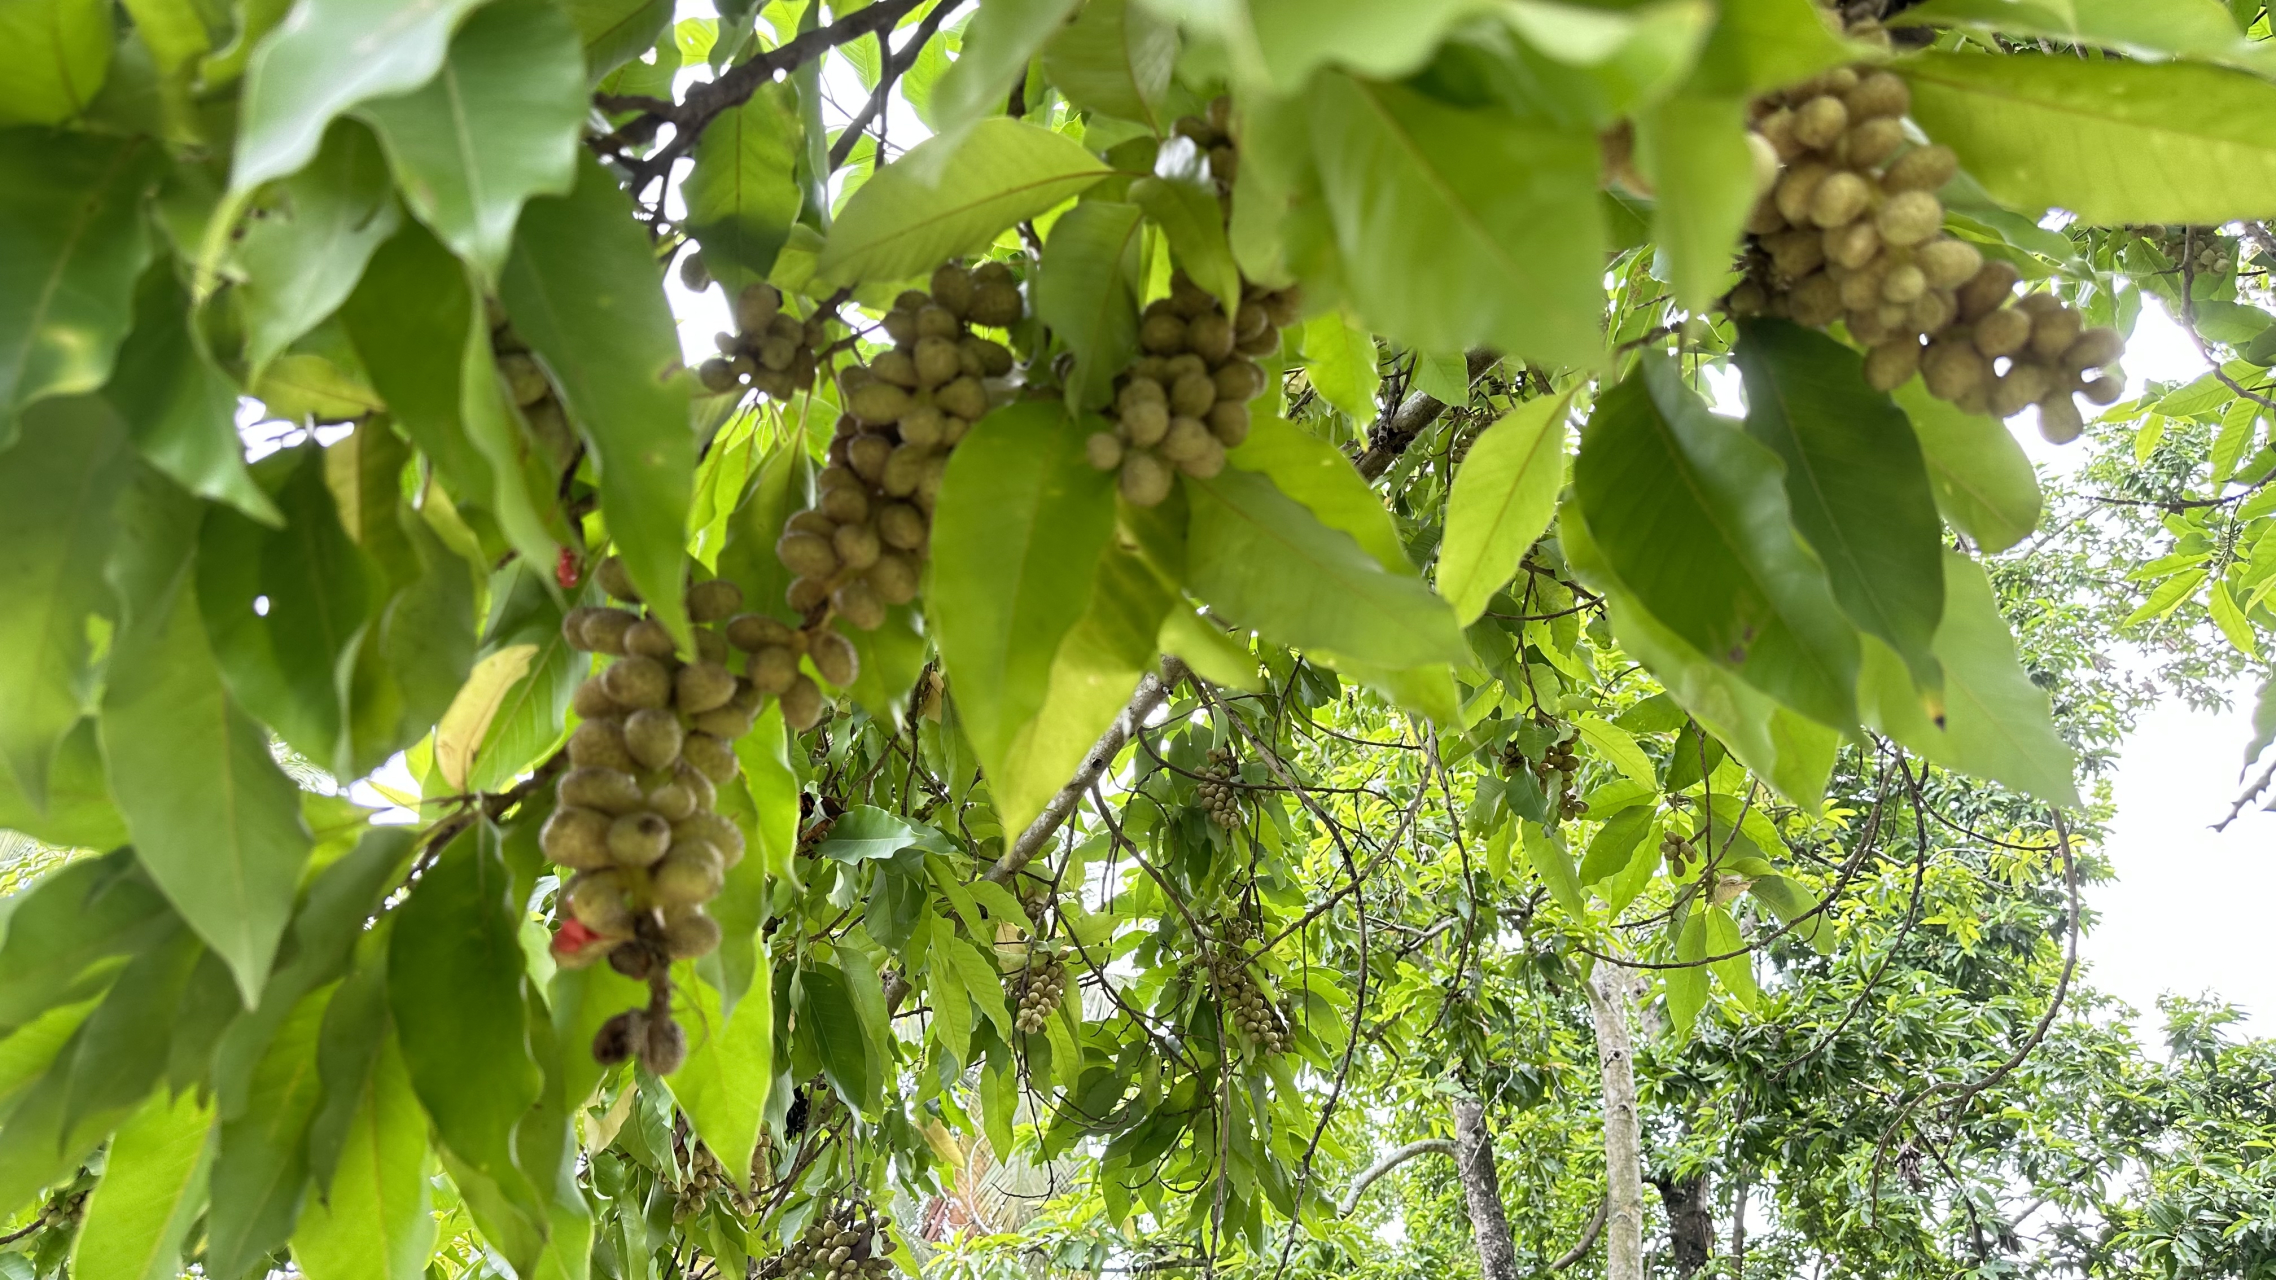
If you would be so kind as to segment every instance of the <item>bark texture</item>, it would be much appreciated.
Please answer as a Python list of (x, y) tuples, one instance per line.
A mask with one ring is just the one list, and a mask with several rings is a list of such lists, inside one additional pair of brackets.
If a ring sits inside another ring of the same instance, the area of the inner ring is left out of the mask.
[(1704, 1171), (1679, 1178), (1665, 1177), (1652, 1179), (1669, 1219), (1671, 1251), (1677, 1280), (1692, 1276), (1706, 1265), (1713, 1251), (1714, 1231), (1712, 1212), (1709, 1203), (1710, 1183)]
[(1607, 1182), (1607, 1204), (1605, 1280), (1644, 1280), (1642, 1179), (1639, 1119), (1633, 1068), (1633, 1052), (1628, 1013), (1631, 998), (1628, 972), (1611, 963), (1597, 963), (1586, 988), (1594, 1022), (1603, 1087)]
[(1515, 1251), (1500, 1192), (1491, 1131), (1485, 1116), (1483, 1102), (1469, 1098), (1457, 1098), (1454, 1103), (1457, 1166), (1480, 1258), (1482, 1280), (1519, 1280)]

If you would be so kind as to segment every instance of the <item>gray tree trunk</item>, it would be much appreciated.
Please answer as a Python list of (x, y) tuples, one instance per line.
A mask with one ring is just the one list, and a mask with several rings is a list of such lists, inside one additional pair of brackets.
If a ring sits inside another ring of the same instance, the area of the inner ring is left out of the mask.
[(1609, 962), (1598, 962), (1585, 987), (1594, 1021), (1603, 1087), (1607, 1185), (1606, 1256), (1605, 1280), (1644, 1280), (1643, 1205), (1639, 1115), (1636, 1097), (1628, 1012), (1631, 1002), (1630, 973)]
[(1480, 1259), (1482, 1280), (1518, 1280), (1519, 1275), (1511, 1233), (1500, 1194), (1491, 1133), (1481, 1100), (1459, 1097), (1454, 1101), (1456, 1162)]

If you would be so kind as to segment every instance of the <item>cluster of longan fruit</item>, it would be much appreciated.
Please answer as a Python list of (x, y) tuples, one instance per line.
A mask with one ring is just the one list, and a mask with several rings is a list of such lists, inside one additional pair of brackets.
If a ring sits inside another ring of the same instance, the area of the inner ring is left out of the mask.
[(864, 1206), (843, 1202), (820, 1212), (795, 1241), (788, 1242), (782, 1251), (757, 1263), (755, 1273), (761, 1280), (874, 1280), (894, 1271), (890, 1256), (897, 1248), (883, 1221)]
[(1008, 347), (969, 331), (973, 323), (1005, 328), (1021, 319), (1023, 304), (1015, 278), (1002, 263), (989, 262), (969, 271), (958, 263), (945, 264), (932, 275), (930, 293), (912, 290), (902, 293), (881, 324), (897, 345), (839, 376), (841, 414), (817, 488), (816, 505), (790, 518), (776, 547), (780, 561), (796, 576), (787, 593), (790, 608), (813, 619), (825, 607), (865, 631), (882, 625), (889, 607), (913, 600), (929, 545), (930, 521), (950, 451), (992, 404), (986, 381), (1010, 374), (1015, 361)]
[(692, 1141), (689, 1145), (689, 1174), (679, 1188), (679, 1197), (674, 1213), (675, 1221), (683, 1221), (700, 1211), (713, 1194), (723, 1194), (736, 1215), (748, 1218), (761, 1210), (762, 1200), (756, 1190), (744, 1192), (730, 1179), (723, 1165), (707, 1145)]
[(1016, 996), (1015, 1025), (1022, 1033), (1035, 1034), (1043, 1031), (1053, 1013), (1059, 1008), (1068, 980), (1067, 969), (1062, 959), (1054, 953), (1033, 961), (1014, 978), (1013, 987)]
[(2223, 275), (2237, 266), (2236, 244), (2212, 227), (2169, 226), (2153, 224), (2132, 228), (2136, 234), (2155, 245), (2161, 254), (2177, 268), (2188, 267), (2197, 274)]
[(1243, 821), (1243, 796), (1240, 788), (1229, 784), (1236, 770), (1230, 749), (1220, 747), (1211, 749), (1202, 768), (1198, 771), (1201, 776), (1196, 788), (1197, 798), (1215, 825), (1228, 829), (1238, 827)]
[(1239, 944), (1235, 939), (1216, 949), (1209, 963), (1211, 979), (1222, 1007), (1233, 1023), (1249, 1040), (1268, 1053), (1281, 1053), (1287, 1048), (1287, 1028), (1282, 1012), (1269, 1000)]
[[(715, 342), (720, 354), (699, 364), (696, 375), (708, 391), (722, 395), (748, 386), (781, 402), (812, 385), (818, 366), (818, 352), (828, 346), (827, 322), (820, 313), (802, 321), (784, 309), (782, 292), (769, 283), (755, 282), (744, 287), (734, 300), (737, 331), (717, 333)], [(683, 264), (683, 280), (701, 279), (706, 286), (710, 279), (700, 271), (701, 256), (691, 253)]]
[(1142, 313), (1138, 335), (1144, 355), (1117, 377), (1111, 406), (1112, 430), (1094, 433), (1086, 443), (1088, 459), (1098, 470), (1119, 470), (1119, 491), (1133, 505), (1154, 506), (1168, 496), (1177, 472), (1207, 479), (1222, 470), (1226, 450), (1243, 442), (1249, 430), (1248, 402), (1265, 388), (1265, 374), (1249, 357), (1271, 353), (1280, 347), (1279, 328), (1296, 320), (1301, 301), (1297, 289), (1266, 290), (1244, 283), (1240, 308), (1229, 318), (1220, 302), (1179, 271), (1173, 275), (1170, 295), (1147, 304)]
[(1909, 145), (1902, 121), (1911, 103), (1904, 80), (1887, 70), (1844, 67), (1754, 103), (1751, 135), (1763, 194), (1748, 221), (1747, 278), (1725, 300), (1733, 315), (1774, 314), (1817, 328), (1842, 320), (1852, 338), (1869, 348), (1864, 375), (1877, 390), (1892, 390), (1919, 373), (1930, 393), (1966, 409), (2006, 417), (2037, 403), (2044, 435), (2057, 442), (2075, 437), (2082, 423), (2073, 392), (2105, 405), (2117, 399), (2121, 380), (2085, 376), (2116, 361), (2120, 345), (2114, 330), (2083, 331), (2077, 315), (2052, 298), (2007, 307), (2018, 273), (1943, 230), (1944, 209), (1935, 192), (1958, 173), (1955, 153), (1942, 145)]
[(1690, 842), (1670, 829), (1661, 836), (1660, 851), (1672, 876), (1680, 878), (1686, 873), (1688, 859), (1692, 851)]
[(561, 467), (574, 457), (578, 442), (559, 397), (534, 355), (512, 330), (502, 307), (494, 300), (486, 300), (486, 311), (497, 368), (531, 435)]

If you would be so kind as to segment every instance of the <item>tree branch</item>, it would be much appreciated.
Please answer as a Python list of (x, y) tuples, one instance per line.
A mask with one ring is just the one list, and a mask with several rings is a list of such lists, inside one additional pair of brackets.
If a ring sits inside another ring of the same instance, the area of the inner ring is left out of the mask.
[[(1408, 398), (1370, 434), (1367, 447), (1354, 461), (1355, 468), (1368, 480), (1379, 478), (1419, 435), (1444, 414), (1448, 406), (1434, 397), (1418, 392)], [(1472, 350), (1466, 357), (1469, 380), (1474, 383), (1499, 360), (1498, 354), (1483, 350)]]
[(1433, 1138), (1409, 1143), (1383, 1156), (1358, 1174), (1337, 1206), (1338, 1217), (1347, 1216), (1353, 1212), (1366, 1190), (1374, 1183), (1402, 1164), (1420, 1155), (1437, 1152), (1452, 1156), (1456, 1154), (1456, 1144), (1449, 1139)]
[(1547, 1265), (1551, 1271), (1567, 1269), (1584, 1258), (1600, 1237), (1608, 1216), (1608, 1200), (1600, 1199), (1584, 1228), (1581, 1237), (1571, 1250)]
[(885, 109), (892, 87), (914, 64), (922, 50), (956, 6), (944, 0), (928, 13), (899, 51), (893, 51), (886, 43), (886, 31), (877, 32), (884, 56), (877, 87), (861, 110), (845, 127), (829, 152), (830, 167), (834, 170), (843, 165), (867, 127)]
[(1053, 797), (1044, 810), (982, 877), (998, 884), (1007, 884), (1034, 857), (1071, 815), (1085, 793), (1102, 777), (1129, 738), (1167, 697), (1174, 685), (1190, 674), (1184, 664), (1173, 656), (1164, 655), (1160, 673), (1145, 674), (1127, 706), (1097, 742), (1072, 780)]

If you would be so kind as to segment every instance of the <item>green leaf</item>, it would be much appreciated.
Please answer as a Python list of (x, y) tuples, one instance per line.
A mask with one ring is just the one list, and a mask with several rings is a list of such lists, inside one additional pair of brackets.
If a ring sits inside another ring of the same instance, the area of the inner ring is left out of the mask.
[(14, 0), (0, 7), (0, 47), (10, 50), (6, 75), (0, 75), (0, 125), (60, 123), (82, 112), (103, 87), (113, 54), (114, 38), (111, 6), (103, 0)]
[(1611, 815), (1591, 840), (1577, 874), (1578, 884), (1584, 889), (1596, 886), (1627, 868), (1633, 855), (1654, 823), (1657, 811), (1651, 806), (1631, 806)]
[(1140, 0), (1091, 0), (1080, 8), (1073, 21), (1052, 34), (1041, 55), (1046, 78), (1074, 107), (1140, 123), (1162, 133), (1161, 106), (1171, 78), (1178, 47), (1176, 28), (1159, 18)]
[(1230, 468), (1213, 479), (1186, 483), (1192, 512), (1187, 585), (1230, 619), (1289, 646), (1322, 648), (1371, 666), (1399, 669), (1466, 660), (1468, 651), (1450, 608), (1414, 576), (1389, 572), (1347, 533), (1326, 526), (1261, 474)]
[(1597, 715), (1583, 714), (1573, 718), (1580, 737), (1593, 749), (1614, 765), (1623, 776), (1641, 784), (1651, 784), (1657, 782), (1657, 772), (1650, 758), (1626, 731)]
[(0, 544), (9, 550), (0, 560), (0, 591), (10, 603), (0, 614), (0, 693), (0, 759), (36, 810), (46, 810), (50, 767), (62, 739), (80, 717), (90, 686), (87, 616), (105, 603), (101, 571), (116, 529), (113, 512), (134, 465), (120, 418), (96, 397), (78, 397), (39, 404), (24, 416), (20, 440), (0, 455)]
[(371, 380), (406, 435), (433, 462), (447, 489), (460, 500), (488, 507), (496, 505), (492, 467), (468, 435), (462, 420), (461, 378), (474, 302), (463, 268), (423, 226), (408, 223), (376, 252), (361, 281), (339, 313)]
[(8, 772), (0, 769), (0, 829), (19, 832), (47, 844), (69, 848), (112, 849), (128, 840), (125, 824), (109, 794), (93, 718), (83, 718), (67, 731), (50, 763), (45, 812), (36, 809)]
[(766, 280), (802, 209), (803, 197), (794, 172), (803, 143), (795, 93), (789, 85), (761, 85), (745, 103), (713, 121), (697, 144), (694, 166), (681, 190), (687, 209), (687, 229), (700, 243), (706, 268), (732, 298), (749, 282)]
[(428, 1153), (426, 1125), (400, 1049), (391, 1035), (382, 1038), (377, 1056), (360, 1089), (335, 1174), (325, 1197), (310, 1197), (292, 1237), (292, 1257), (308, 1280), (419, 1280), (430, 1257), (437, 1232), (427, 1177)]
[(1678, 304), (1691, 312), (1707, 311), (1725, 291), (1733, 270), (1733, 250), (1756, 199), (1752, 153), (1747, 142), (1747, 106), (1743, 98), (1678, 94), (1649, 107), (1636, 119), (1636, 158), (1655, 187), (1654, 238), (1666, 255), (1668, 274)]
[[(1083, 454), (1084, 427), (1056, 403), (1027, 401), (983, 417), (952, 455), (936, 506), (933, 531), (934, 569), (927, 599), (950, 688), (981, 766), (991, 777), (1007, 768), (1021, 732), (1045, 705), (1053, 663), (1062, 641), (1087, 608), (1095, 565), (1113, 533), (1112, 475), (1091, 467)], [(1021, 827), (1034, 815), (1005, 808), (1006, 826)]]
[(913, 846), (943, 853), (953, 847), (937, 829), (905, 819), (873, 805), (855, 805), (832, 823), (828, 836), (815, 847), (813, 855), (851, 865), (864, 861), (888, 859), (903, 849)]
[(836, 968), (826, 966), (799, 970), (794, 1013), (799, 1027), (813, 1042), (824, 1074), (848, 1106), (866, 1112), (875, 1096), (878, 1082), (871, 1073), (871, 1045), (854, 1004), (844, 975)]
[(508, 586), (493, 585), (493, 599), (506, 598), (487, 639), (490, 646), (537, 645), (529, 671), (505, 693), (473, 762), (472, 786), (484, 792), (501, 791), (552, 751), (563, 737), (563, 720), (576, 687), (591, 670), (591, 659), (568, 648), (559, 623), (563, 612), (540, 577), (545, 571), (516, 562), (503, 577)]
[(1833, 35), (1814, 0), (1720, 0), (1715, 26), (1702, 53), (1692, 89), (1708, 94), (1743, 97), (1803, 81), (1820, 72), (1854, 60), (1857, 54)]
[(1946, 717), (1941, 728), (1931, 722), (1908, 691), (1901, 668), (1886, 650), (1869, 643), (1860, 685), (1868, 722), (1935, 762), (1953, 770), (2007, 785), (2050, 803), (2074, 807), (2080, 803), (2074, 784), (2074, 757), (2053, 727), (2047, 695), (2017, 661), (2014, 645), (1983, 570), (1969, 558), (1949, 550), (1945, 554), (1946, 605), (1934, 648), (1945, 669)]
[(1706, 1006), (1709, 990), (1708, 969), (1696, 963), (1709, 953), (1706, 948), (1706, 924), (1703, 912), (1693, 911), (1685, 921), (1677, 940), (1676, 956), (1686, 967), (1662, 971), (1672, 1039), (1679, 1045), (1689, 1039), (1699, 1013)]
[(1226, 238), (1224, 210), (1213, 187), (1194, 177), (1170, 177), (1148, 176), (1129, 184), (1129, 199), (1144, 209), (1149, 220), (1161, 228), (1168, 241), (1173, 259), (1194, 283), (1217, 299), (1229, 316), (1239, 309), (1242, 282)]
[(936, 132), (946, 132), (1002, 111), (1013, 86), (1024, 79), (1030, 61), (1077, 6), (1078, 0), (984, 0), (964, 28), (958, 56), (932, 89), (929, 126)]
[(2164, 580), (2120, 625), (2122, 629), (2134, 627), (2169, 614), (2191, 598), (2208, 576), (2204, 568), (2192, 568)]
[(162, 155), (152, 143), (17, 129), (0, 131), (0, 449), (14, 439), (16, 413), (40, 398), (95, 390), (110, 376), (115, 348), (129, 331), (135, 285), (151, 250), (139, 206)]
[(481, 299), (468, 294), (471, 315), (457, 331), (464, 335), (457, 385), (460, 395), (458, 410), (468, 437), (483, 456), (496, 482), (486, 501), (506, 539), (526, 562), (552, 564), (556, 546), (569, 540), (568, 530), (554, 499), (558, 487), (554, 469), (560, 461), (534, 439), (512, 398), (511, 390), (498, 364), (487, 323), (480, 319), (488, 307)]
[(234, 252), (245, 278), (236, 288), (247, 330), (247, 358), (255, 381), (271, 360), (333, 313), (355, 288), (369, 258), (395, 231), (401, 218), (378, 141), (360, 125), (344, 122), (330, 130), (313, 164), (278, 185), (267, 215), (250, 221)]
[(1340, 309), (1315, 315), (1302, 324), (1302, 348), (1309, 380), (1327, 402), (1363, 427), (1376, 417), (1376, 396), (1380, 381), (1375, 344), (1371, 335)]
[(742, 763), (755, 811), (755, 822), (747, 834), (747, 858), (764, 868), (768, 875), (780, 876), (789, 874), (799, 834), (799, 782), (788, 755), (789, 739), (778, 704), (771, 704), (759, 718), (752, 732), (735, 741), (737, 756)]
[(674, 6), (667, 0), (566, 0), (564, 6), (578, 29), (592, 80), (597, 81), (609, 72), (648, 51), (671, 20)]
[[(970, 1039), (973, 1027), (973, 1016), (970, 998), (954, 965), (947, 963), (929, 963), (926, 967), (927, 996), (932, 1018), (931, 1035), (962, 1066), (970, 1063)], [(926, 950), (928, 955), (945, 955), (944, 948), (953, 944), (952, 936), (936, 918), (934, 936)]]
[(1444, 530), (1435, 576), (1438, 590), (1453, 605), (1458, 621), (1466, 625), (1479, 619), (1493, 595), (1512, 580), (1524, 555), (1547, 529), (1564, 482), (1567, 396), (1550, 396), (1524, 402), (1501, 417), (1475, 439), (1456, 473), (1447, 502)]
[(2216, 486), (2221, 486), (2234, 476), (2236, 468), (2257, 437), (2256, 423), (2259, 406), (2251, 400), (2239, 397), (2223, 415), (2210, 452), (2211, 482)]
[(1757, 1003), (1757, 987), (1753, 975), (1751, 955), (1728, 956), (1729, 952), (1742, 951), (1746, 945), (1736, 921), (1723, 906), (1710, 906), (1705, 911), (1704, 955), (1724, 955), (1728, 958), (1712, 962), (1710, 968), (1743, 1008), (1751, 1011)]
[(632, 216), (629, 199), (597, 163), (587, 160), (580, 165), (577, 187), (567, 199), (538, 199), (524, 212), (502, 294), (517, 331), (546, 366), (575, 426), (594, 452), (603, 510), (615, 547), (654, 615), (677, 635), (687, 630), (682, 601), (685, 529), (693, 492), (695, 444), (688, 417), (688, 379), (679, 371), (681, 351), (648, 239)]
[(180, 1250), (194, 1219), (204, 1203), (212, 1153), (209, 1135), (213, 1119), (211, 1102), (192, 1090), (169, 1099), (163, 1092), (153, 1096), (138, 1115), (118, 1130), (107, 1156), (103, 1177), (87, 1202), (86, 1215), (72, 1252), (71, 1273), (86, 1280), (172, 1280), (182, 1273)]
[(218, 1132), (211, 1178), (212, 1205), (207, 1217), (206, 1267), (216, 1276), (242, 1276), (289, 1238), (308, 1180), (306, 1134), (321, 1098), (316, 1048), (323, 1014), (333, 991), (325, 987), (300, 999), (256, 1067), (243, 1114), (225, 1117)]
[(1534, 869), (1559, 905), (1578, 922), (1587, 918), (1586, 903), (1578, 873), (1561, 835), (1539, 823), (1511, 818), (1520, 823), (1524, 849)]
[(474, 13), (451, 41), (447, 57), (431, 81), (414, 93), (367, 102), (357, 112), (377, 130), (408, 204), (437, 236), (491, 280), (505, 265), (520, 210), (531, 196), (567, 194), (575, 184), (578, 143), (588, 109), (584, 59), (577, 33), (559, 7), (544, 0), (495, 0)]
[(2250, 622), (2238, 604), (2225, 581), (2215, 579), (2208, 593), (2208, 611), (2213, 621), (2233, 647), (2248, 659), (2258, 658), (2254, 633)]
[(1456, 108), (1401, 87), (1327, 74), (1310, 88), (1315, 160), (1353, 304), (1370, 328), (1416, 348), (1447, 351), (1482, 345), (1552, 364), (1593, 365), (1602, 357), (1597, 322), (1602, 305), (1603, 233), (1597, 206), (1600, 159), (1593, 134), (1544, 128), (1500, 107)]
[(1191, 609), (1176, 603), (1164, 616), (1156, 644), (1162, 652), (1176, 656), (1210, 683), (1259, 694), (1265, 689), (1256, 658), (1241, 640), (1227, 635)]
[(2246, 39), (2228, 9), (2216, 0), (2165, 0), (2150, 6), (2127, 0), (1934, 0), (1901, 12), (1892, 25), (1932, 23), (2113, 48), (2138, 58), (2153, 60), (2175, 55), (2266, 72), (2270, 68), (2266, 49)]
[(742, 498), (727, 521), (726, 538), (716, 565), (718, 576), (734, 582), (744, 590), (745, 608), (793, 621), (784, 595), (793, 578), (774, 550), (787, 518), (811, 504), (812, 458), (794, 437), (776, 442), (754, 469)]
[[(1314, 68), (1335, 63), (1375, 77), (1394, 78), (1421, 67), (1448, 28), (1472, 14), (1495, 7), (1483, 0), (1414, 0), (1390, 7), (1356, 0), (1246, 0), (1247, 23), (1263, 68), (1281, 91), (1300, 89)], [(1240, 21), (1240, 5), (1216, 5), (1227, 35), (1232, 35)]]
[(1636, 374), (1599, 397), (1573, 471), (1588, 534), (1616, 581), (1692, 647), (1804, 714), (1836, 727), (1854, 724), (1857, 642), (1826, 584), (1823, 568), (1792, 530), (1777, 457), (1729, 421), (1713, 416), (1664, 358), (1649, 354)]
[(1413, 576), (1417, 573), (1383, 501), (1353, 467), (1348, 457), (1321, 437), (1275, 416), (1254, 417), (1249, 436), (1226, 456), (1231, 466), (1266, 475), (1282, 493), (1306, 507), (1323, 525), (1349, 534), (1390, 573)]
[(2255, 124), (2276, 112), (2276, 85), (2244, 72), (2192, 64), (1924, 53), (1899, 65), (1912, 88), (1912, 115), (1933, 138), (1957, 151), (1962, 165), (1998, 202), (2026, 212), (2059, 206), (2094, 224), (2167, 222), (2213, 224), (2262, 215), (2276, 204), (2276, 142)]
[(10, 899), (5, 940), (0, 943), (0, 1038), (13, 1034), (52, 1008), (97, 996), (115, 975), (118, 958), (138, 954), (176, 928), (176, 916), (127, 851), (65, 863)]
[(1931, 396), (1916, 379), (1899, 388), (1894, 397), (1910, 419), (1928, 469), (1932, 493), (1947, 522), (1986, 552), (2002, 551), (2018, 543), (2036, 527), (2043, 506), (2035, 471), (2022, 449), (1998, 420), (1965, 412)]
[(276, 526), (284, 520), (267, 494), (252, 480), (244, 462), (244, 445), (237, 431), (238, 388), (196, 345), (188, 328), (189, 298), (168, 262), (145, 272), (136, 295), (134, 328), (119, 349), (115, 376), (102, 392), (126, 423), (141, 457), (192, 493), (232, 506), (254, 519)]
[(774, 1023), (771, 975), (761, 972), (731, 1014), (721, 1013), (717, 991), (707, 982), (695, 981), (691, 966), (682, 965), (678, 988), (696, 1009), (690, 1027), (706, 1029), (692, 1035), (688, 1055), (682, 1068), (666, 1081), (693, 1128), (738, 1185), (747, 1185), (775, 1071), (773, 1059)]
[(1111, 382), (1137, 352), (1138, 312), (1136, 301), (1144, 236), (1140, 208), (1132, 204), (1085, 200), (1058, 218), (1051, 227), (1033, 289), (1037, 316), (1074, 356), (1074, 366), (1067, 379), (1069, 405), (1077, 410), (1102, 407), (1111, 397)]
[(1735, 354), (1747, 391), (1747, 431), (1785, 463), (1785, 489), (1795, 526), (1817, 554), (1843, 612), (1863, 631), (1880, 638), (1903, 656), (1917, 686), (1931, 693), (1941, 686), (1941, 672), (1930, 650), (1943, 605), (1939, 520), (1921, 452), (1900, 408), (1865, 383), (1860, 355), (1821, 333), (1779, 320), (1743, 321)]
[(368, 4), (360, 0), (304, 0), (293, 8), (293, 17), (253, 51), (247, 66), (231, 180), (232, 191), (243, 192), (272, 179), (295, 172), (314, 158), (330, 121), (366, 101), (408, 93), (427, 83), (443, 65), (453, 31), (480, 0), (431, 0), (413, 7)]
[(931, 137), (876, 173), (854, 193), (838, 213), (816, 265), (817, 280), (840, 284), (902, 279), (928, 272), (945, 259), (981, 251), (1004, 229), (1056, 207), (1114, 171), (1071, 139), (1022, 120), (1001, 117), (982, 120), (961, 133)]
[(541, 1093), (543, 1079), (528, 1042), (524, 997), (524, 959), (520, 943), (521, 904), (510, 899), (510, 878), (492, 831), (479, 825), (459, 835), (421, 877), (397, 912), (389, 947), (389, 1002), (410, 1081), (442, 1147), (506, 1195), (508, 1211), (528, 1221), (532, 1230), (542, 1220), (512, 1155), (512, 1133), (517, 1122)]

